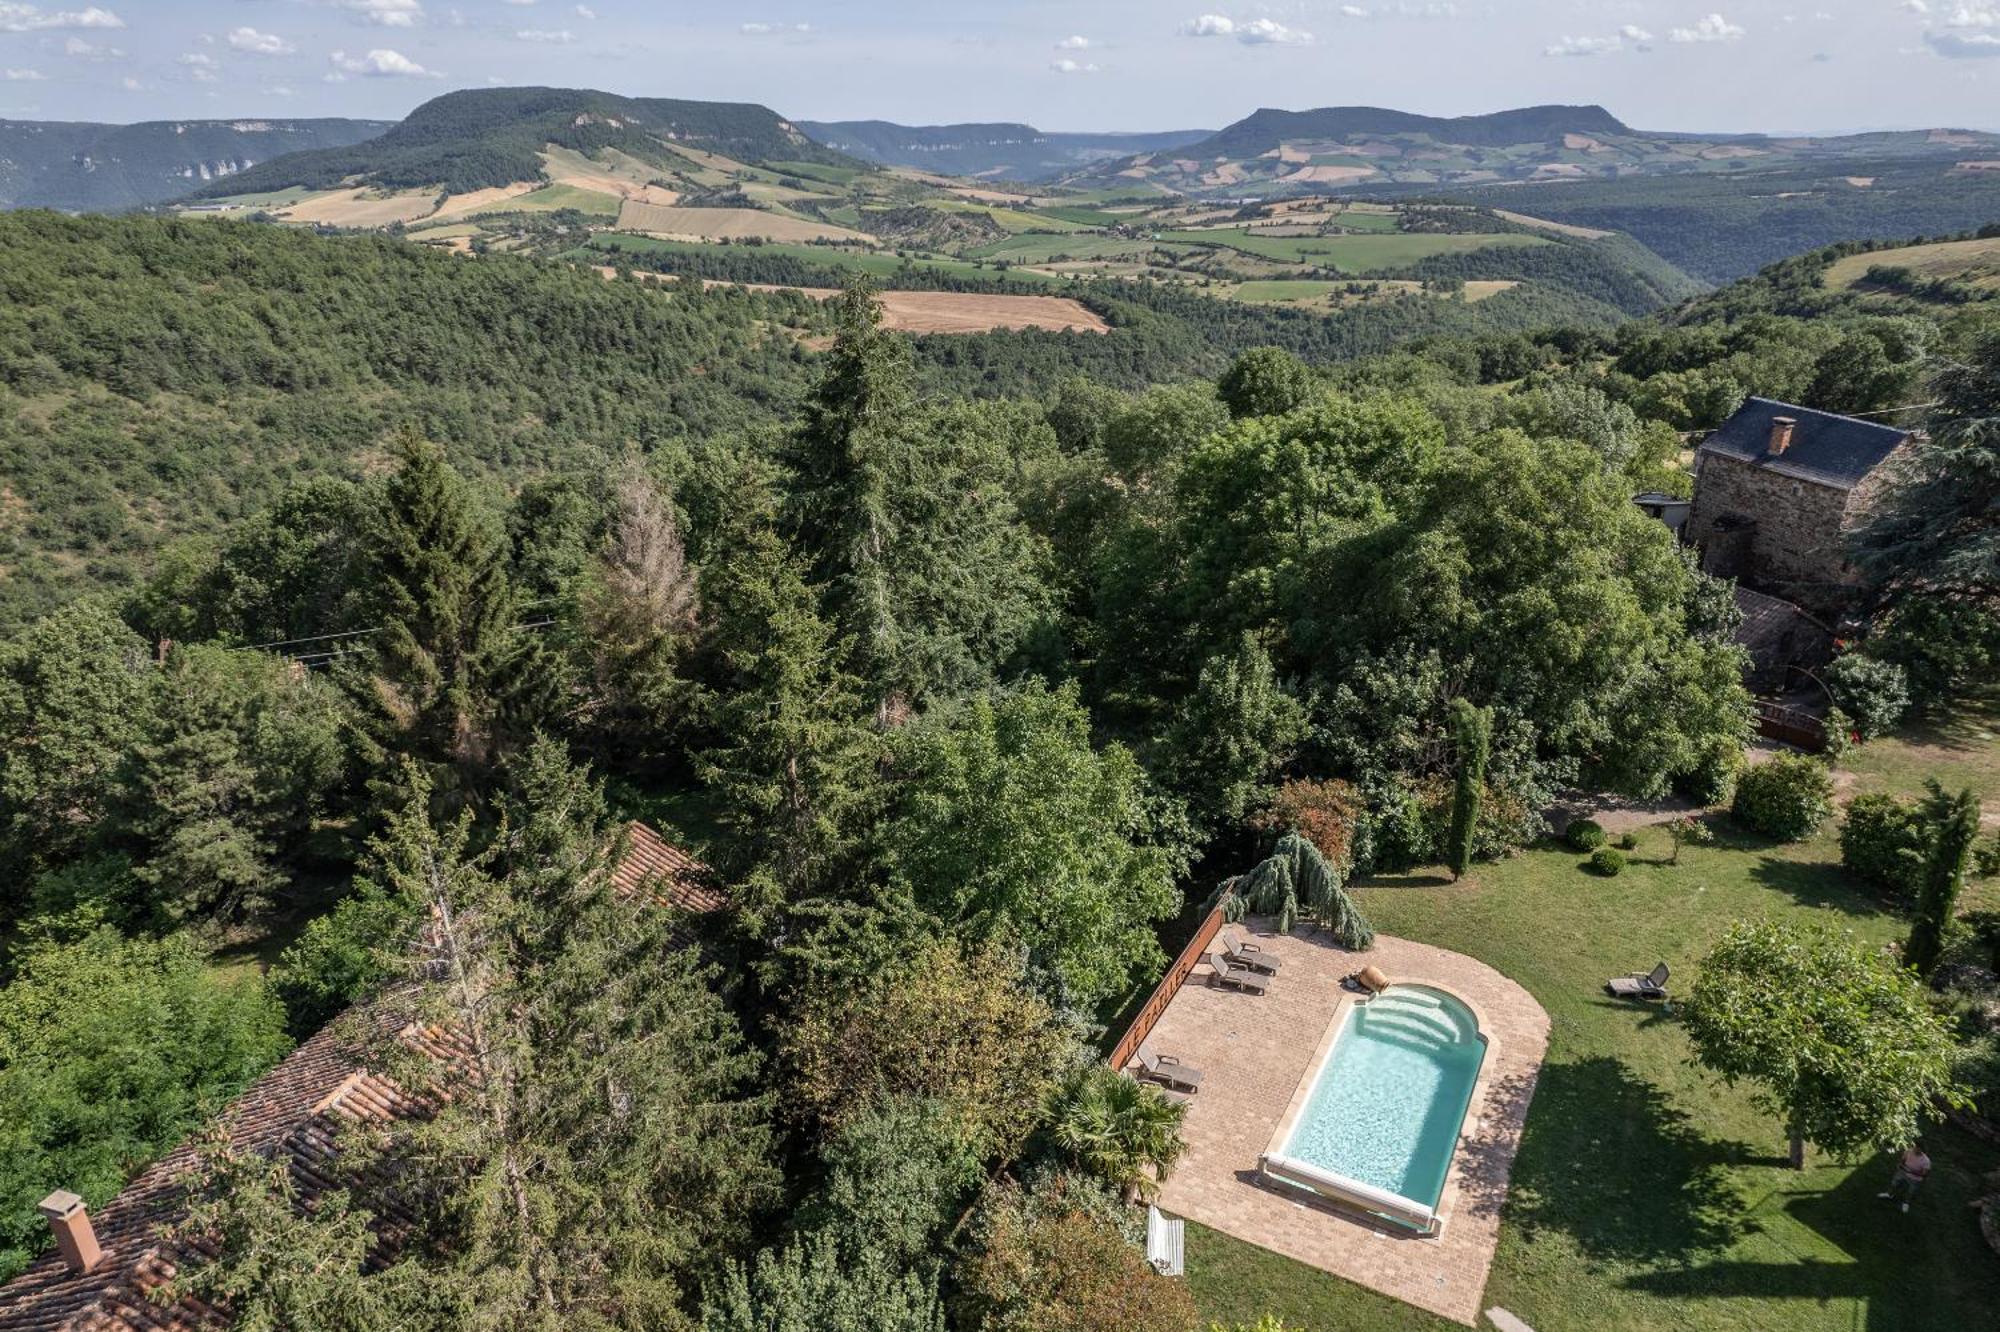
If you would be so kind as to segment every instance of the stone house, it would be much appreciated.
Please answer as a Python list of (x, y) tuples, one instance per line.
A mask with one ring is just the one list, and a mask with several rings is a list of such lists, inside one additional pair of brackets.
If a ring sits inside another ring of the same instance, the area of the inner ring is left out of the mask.
[(1878, 498), (1890, 470), (1884, 466), (1912, 437), (1905, 429), (1753, 397), (1698, 447), (1694, 501), (1684, 529), (1684, 540), (1698, 548), (1702, 568), (1831, 618), (1850, 605), (1860, 577), (1847, 559), (1846, 540)]

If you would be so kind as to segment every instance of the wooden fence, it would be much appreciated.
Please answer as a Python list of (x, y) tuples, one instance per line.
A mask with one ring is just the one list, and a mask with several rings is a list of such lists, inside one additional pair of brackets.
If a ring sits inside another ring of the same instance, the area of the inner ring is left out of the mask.
[(1202, 921), (1187, 944), (1173, 962), (1108, 1058), (1112, 1068), (1122, 1069), (1131, 1061), (1140, 1046), (1198, 964), (1224, 923), (1224, 905), (1218, 904)]
[(1826, 746), (1825, 728), (1820, 720), (1810, 713), (1761, 698), (1756, 704), (1760, 734), (1810, 752), (1822, 752)]

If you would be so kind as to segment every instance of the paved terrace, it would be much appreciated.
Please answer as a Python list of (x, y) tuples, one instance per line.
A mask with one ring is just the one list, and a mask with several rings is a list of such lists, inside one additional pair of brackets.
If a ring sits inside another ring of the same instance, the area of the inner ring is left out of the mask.
[[(1199, 966), (1171, 1003), (1146, 1042), (1157, 1053), (1175, 1056), (1204, 1073), (1203, 1089), (1191, 1100), (1183, 1131), (1189, 1148), (1162, 1188), (1161, 1208), (1467, 1325), (1474, 1325), (1494, 1252), (1512, 1164), (1547, 1043), (1549, 1017), (1527, 991), (1485, 964), (1456, 953), (1381, 934), (1365, 955), (1338, 948), (1322, 933), (1276, 936), (1264, 920), (1237, 925), (1282, 964), (1262, 998), (1210, 984), (1208, 966)], [(1445, 1226), (1439, 1238), (1423, 1238), (1259, 1181), (1258, 1160), (1314, 1069), (1343, 1005), (1354, 1000), (1338, 981), (1370, 963), (1398, 982), (1421, 983), (1448, 990), (1473, 1007), (1490, 1044), (1438, 1210)]]

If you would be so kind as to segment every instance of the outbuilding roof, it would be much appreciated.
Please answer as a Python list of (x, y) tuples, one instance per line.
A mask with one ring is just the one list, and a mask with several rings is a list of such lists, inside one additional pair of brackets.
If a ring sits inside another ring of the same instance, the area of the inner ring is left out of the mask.
[[(185, 1180), (200, 1148), (193, 1136), (139, 1175), (90, 1219), (103, 1255), (89, 1273), (74, 1274), (56, 1252), (45, 1253), (26, 1272), (0, 1288), (0, 1332), (209, 1332), (229, 1325), (225, 1313), (190, 1297), (163, 1304), (156, 1295), (193, 1255), (171, 1243), (162, 1231), (185, 1215)], [(439, 1066), (442, 1083), (471, 1076), (468, 1053), (459, 1034), (450, 1028), (412, 1023), (396, 1016), (391, 999), (378, 1006), (353, 1010), (311, 1037), (235, 1099), (217, 1119), (235, 1148), (286, 1161), (300, 1198), (309, 1202), (329, 1186), (338, 1130), (347, 1123), (396, 1119), (418, 1112), (431, 1103), (363, 1066), (368, 1023), (374, 1023)], [(725, 904), (706, 867), (641, 822), (628, 825), (612, 881), (618, 892), (701, 914)], [(392, 1196), (370, 1197), (370, 1209), (392, 1224), (401, 1221)]]
[[(1759, 397), (1750, 397), (1737, 412), (1703, 441), (1700, 452), (1720, 455), (1840, 489), (1851, 489), (1888, 457), (1912, 432), (1902, 428), (1820, 411)], [(1783, 417), (1795, 421), (1789, 444), (1781, 454), (1771, 451), (1773, 423)]]

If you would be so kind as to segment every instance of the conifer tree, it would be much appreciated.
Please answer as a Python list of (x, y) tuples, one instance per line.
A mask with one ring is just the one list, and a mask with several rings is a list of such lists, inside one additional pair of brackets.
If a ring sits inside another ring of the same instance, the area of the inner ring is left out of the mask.
[(366, 663), (353, 678), (370, 760), (388, 768), (390, 754), (402, 753), (416, 760), (445, 794), (459, 799), (480, 782), (493, 754), (498, 698), (511, 652), (513, 606), (499, 534), (477, 509), (438, 446), (407, 436), (397, 446), (400, 468), (388, 481), (370, 536), (366, 594), (380, 629), (367, 640)]
[(1450, 722), (1457, 766), (1451, 823), (1447, 839), (1447, 861), (1455, 879), (1461, 877), (1472, 862), (1491, 741), (1491, 710), (1478, 708), (1463, 698), (1452, 700)]
[(714, 622), (713, 645), (719, 676), (704, 704), (721, 741), (698, 756), (697, 770), (713, 791), (730, 843), (727, 860), (753, 887), (742, 907), (753, 930), (771, 923), (766, 910), (819, 894), (855, 841), (861, 813), (872, 797), (881, 742), (868, 723), (857, 680), (843, 665), (845, 652), (820, 614), (814, 593), (774, 532), (747, 532), (732, 553), (710, 566), (703, 578), (704, 598)]
[(690, 702), (690, 687), (678, 668), (695, 624), (699, 603), (696, 574), (688, 560), (673, 506), (641, 468), (632, 465), (618, 480), (610, 529), (604, 549), (587, 575), (581, 599), (581, 622), (592, 671), (591, 727), (606, 747), (623, 758), (657, 754)]
[(1904, 962), (1926, 980), (1933, 978), (1956, 922), (1957, 901), (1963, 888), (1973, 846), (1979, 834), (1981, 805), (1976, 793), (1969, 788), (1956, 794), (1947, 793), (1935, 779), (1929, 779), (1917, 814), (1928, 841), (1916, 913), (1904, 951)]

